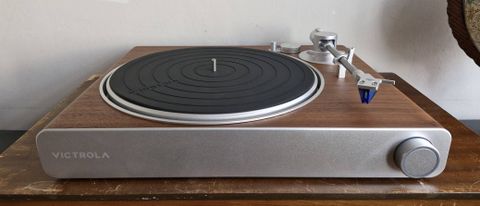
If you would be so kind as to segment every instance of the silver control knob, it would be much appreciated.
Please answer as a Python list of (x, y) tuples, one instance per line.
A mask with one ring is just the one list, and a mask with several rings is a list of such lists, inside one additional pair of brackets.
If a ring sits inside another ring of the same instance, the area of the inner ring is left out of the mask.
[(438, 150), (427, 140), (423, 138), (418, 137), (414, 137), (406, 140), (400, 144), (397, 148), (395, 152), (395, 160), (397, 165), (402, 171), (406, 176), (414, 178), (422, 178), (427, 176), (431, 174), (438, 167), (440, 160), (440, 156)]

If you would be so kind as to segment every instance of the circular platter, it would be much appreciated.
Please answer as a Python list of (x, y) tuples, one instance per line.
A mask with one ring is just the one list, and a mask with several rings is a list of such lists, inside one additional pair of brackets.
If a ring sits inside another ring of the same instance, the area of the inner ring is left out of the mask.
[(207, 125), (240, 123), (273, 117), (295, 110), (310, 102), (319, 95), (323, 88), (324, 82), (322, 75), (311, 65), (293, 57), (276, 53), (261, 50), (233, 47), (192, 47), (155, 53), (135, 59), (112, 70), (102, 80), (100, 90), (102, 97), (108, 104), (117, 109), (128, 114), (147, 119), (175, 123)]

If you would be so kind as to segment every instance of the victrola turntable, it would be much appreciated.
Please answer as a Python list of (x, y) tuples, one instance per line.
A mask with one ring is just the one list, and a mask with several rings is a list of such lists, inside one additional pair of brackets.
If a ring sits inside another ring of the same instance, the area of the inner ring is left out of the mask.
[(384, 79), (358, 58), (353, 58), (353, 49), (337, 48), (337, 37), (335, 33), (321, 31), (317, 29), (310, 34), (314, 47), (303, 47), (290, 43), (277, 44), (273, 41), (271, 46), (235, 47), (136, 47), (122, 61), (86, 90), (37, 135), (37, 146), (45, 173), (58, 178), (202, 177), (405, 177), (420, 178), (438, 176), (445, 168), (451, 140), (450, 133), (393, 86), (393, 81)]

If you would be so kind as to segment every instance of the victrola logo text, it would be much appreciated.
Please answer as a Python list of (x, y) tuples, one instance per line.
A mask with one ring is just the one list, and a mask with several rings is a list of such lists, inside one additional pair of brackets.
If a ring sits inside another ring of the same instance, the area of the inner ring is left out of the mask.
[(110, 159), (110, 157), (108, 153), (104, 152), (103, 153), (101, 152), (51, 152), (52, 156), (56, 159)]

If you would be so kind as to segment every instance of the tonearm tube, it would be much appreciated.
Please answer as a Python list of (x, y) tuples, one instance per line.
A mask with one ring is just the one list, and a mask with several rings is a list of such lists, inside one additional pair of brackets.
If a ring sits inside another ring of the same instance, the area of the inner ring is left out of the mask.
[(345, 71), (347, 71), (354, 77), (360, 94), (361, 102), (366, 104), (370, 103), (377, 92), (381, 84), (395, 84), (394, 80), (376, 78), (369, 74), (362, 71), (352, 64), (352, 61), (355, 49), (353, 48), (348, 49), (346, 53), (338, 51), (336, 48), (337, 42), (337, 33), (321, 31), (320, 29), (316, 29), (310, 34), (310, 38), (313, 43), (313, 50), (304, 51), (298, 55), (302, 59), (309, 62), (323, 64), (339, 64), (338, 78), (345, 78)]

